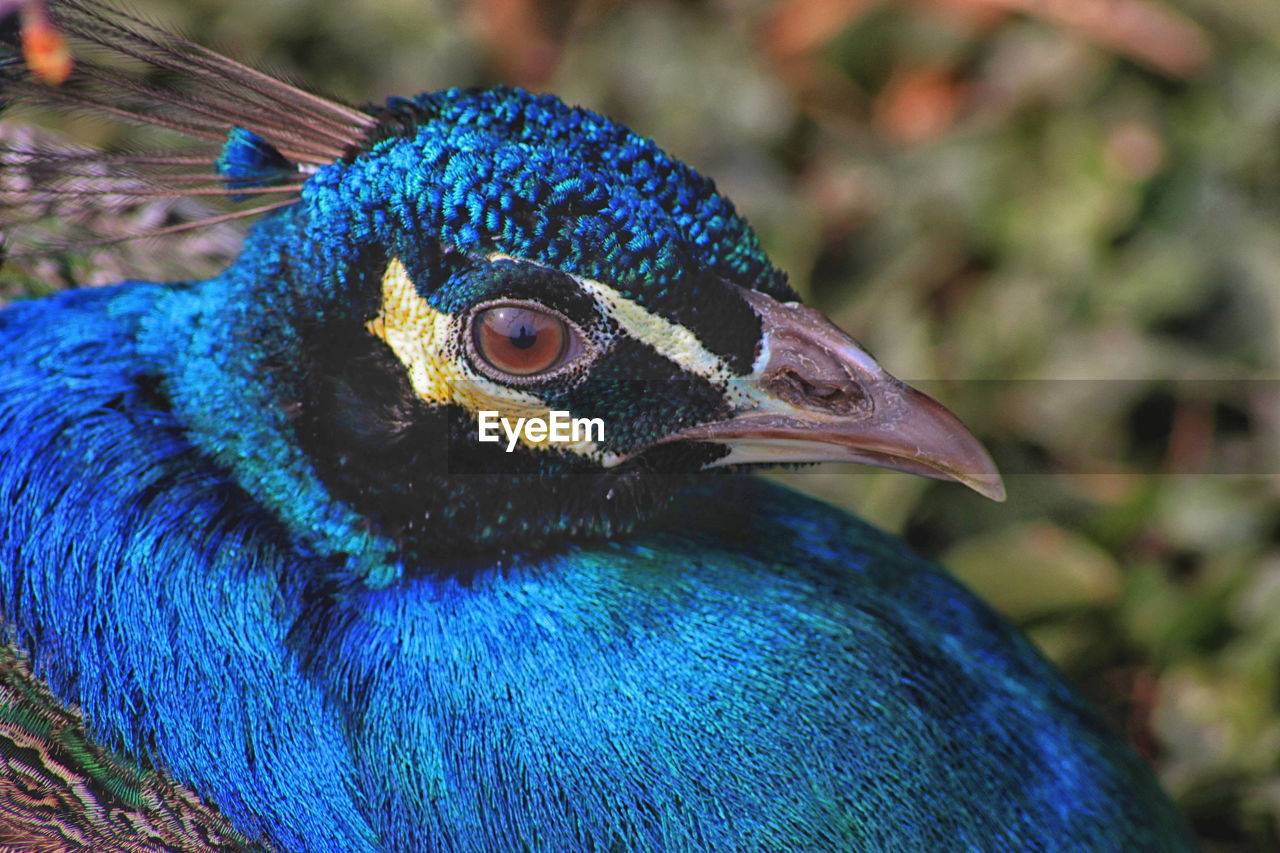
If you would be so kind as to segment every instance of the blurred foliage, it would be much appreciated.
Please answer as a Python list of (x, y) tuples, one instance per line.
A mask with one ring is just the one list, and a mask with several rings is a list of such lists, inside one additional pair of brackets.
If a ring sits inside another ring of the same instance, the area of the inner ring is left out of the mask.
[(629, 124), (712, 177), (748, 216), (802, 293), (865, 343), (892, 372), (945, 400), (983, 437), (1008, 477), (1009, 501), (998, 506), (950, 485), (832, 465), (776, 476), (902, 533), (917, 549), (939, 558), (1018, 624), (1094, 698), (1152, 761), (1211, 851), (1280, 849), (1280, 186), (1280, 5), (1271, 0), (740, 0), (479, 0), (453, 4), (406, 0), (280, 0), (276, 2), (133, 0), (131, 4), (234, 56), (287, 73), (357, 104), (434, 88), (504, 82), (556, 93)]

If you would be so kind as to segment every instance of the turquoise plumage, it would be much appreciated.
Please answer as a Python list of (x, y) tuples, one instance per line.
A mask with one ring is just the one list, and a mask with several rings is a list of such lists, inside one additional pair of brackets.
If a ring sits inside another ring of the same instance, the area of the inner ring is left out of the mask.
[[(237, 261), (213, 280), (73, 290), (0, 312), (0, 615), (14, 645), (0, 664), (0, 843), (48, 850), (76, 839), (96, 850), (509, 851), (1193, 850), (1186, 827), (1147, 769), (1025, 640), (937, 567), (855, 518), (747, 475), (753, 465), (843, 458), (960, 481), (996, 498), (1004, 493), (988, 457), (949, 412), (891, 377), (826, 319), (804, 306), (715, 185), (642, 138), (596, 114), (518, 90), (445, 91), (358, 110), (300, 92), (89, 0), (53, 4), (53, 23), (72, 37), (127, 53), (199, 87), (188, 90), (129, 83), (86, 60), (60, 89), (30, 79), (14, 45), (0, 59), (5, 100), (54, 102), (166, 125), (208, 145), (179, 156), (6, 152), (8, 167), (42, 179), (5, 197), (6, 237), (22, 240), (19, 214), (61, 194), (211, 192), (267, 199)], [(550, 423), (559, 411), (603, 427), (553, 442), (530, 431), (483, 441), (481, 413)]]

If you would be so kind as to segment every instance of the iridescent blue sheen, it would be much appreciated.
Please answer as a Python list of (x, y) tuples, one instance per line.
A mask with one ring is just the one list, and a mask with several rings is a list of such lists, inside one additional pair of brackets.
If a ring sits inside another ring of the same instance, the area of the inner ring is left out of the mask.
[(296, 178), (298, 173), (291, 163), (272, 145), (255, 133), (244, 128), (236, 126), (231, 129), (215, 164), (215, 172), (226, 180), (228, 187), (236, 189), (248, 189), (262, 187), (291, 177)]
[(412, 102), (421, 123), (313, 176), (298, 206), (260, 222), (226, 275), (203, 283), (118, 285), (12, 306), (0, 315), (0, 610), (58, 696), (81, 707), (97, 739), (161, 766), (217, 804), (243, 832), (287, 851), (579, 851), (1192, 850), (1183, 822), (1146, 769), (1023, 638), (940, 570), (885, 534), (820, 503), (746, 477), (723, 478), (687, 489), (631, 533), (528, 553), (407, 559), (352, 509), (332, 498), (292, 433), (308, 323), (364, 321), (387, 257), (401, 257), (435, 305), (464, 304), (462, 267), (496, 251), (601, 280), (692, 327), (711, 328), (724, 280), (788, 297), (788, 287), (715, 187), (628, 130), (550, 98), (503, 90), (425, 95)]

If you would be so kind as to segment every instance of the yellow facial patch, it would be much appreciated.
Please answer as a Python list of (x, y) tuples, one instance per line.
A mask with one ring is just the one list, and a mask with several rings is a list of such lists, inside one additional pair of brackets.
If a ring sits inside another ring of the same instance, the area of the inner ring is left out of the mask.
[[(550, 417), (551, 407), (534, 394), (504, 386), (475, 371), (461, 345), (467, 318), (439, 312), (420, 296), (403, 263), (394, 257), (388, 265), (381, 282), (381, 307), (378, 315), (365, 325), (369, 332), (387, 343), (404, 367), (414, 392), (426, 402), (438, 405), (455, 404), (472, 412), (493, 411), (513, 422), (520, 418), (546, 420)], [(617, 457), (602, 451), (593, 441), (556, 442), (554, 447), (587, 456), (605, 465), (616, 463)], [(522, 436), (520, 442), (529, 447), (547, 448), (553, 445), (546, 441), (533, 442)]]
[(435, 310), (420, 297), (402, 262), (394, 257), (388, 265), (382, 280), (382, 300), (380, 314), (366, 325), (369, 331), (386, 342), (407, 369), (410, 383), (421, 398), (429, 402), (442, 404), (454, 401), (454, 389), (465, 376), (459, 372), (459, 362), (453, 357), (458, 335), (453, 317)]

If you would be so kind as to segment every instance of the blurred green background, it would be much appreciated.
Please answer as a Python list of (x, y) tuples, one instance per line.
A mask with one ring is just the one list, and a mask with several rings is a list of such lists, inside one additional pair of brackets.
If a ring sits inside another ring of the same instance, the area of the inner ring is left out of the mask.
[[(358, 104), (438, 88), (503, 82), (551, 92), (624, 122), (712, 177), (755, 225), (772, 256), (806, 297), (862, 341), (890, 371), (943, 399), (985, 440), (1006, 474), (1009, 502), (998, 506), (956, 486), (846, 467), (826, 466), (777, 476), (902, 534), (920, 551), (937, 557), (1019, 625), (1102, 707), (1154, 765), (1210, 850), (1280, 850), (1280, 3), (1270, 0), (791, 0), (782, 3), (565, 0), (283, 0), (248, 2), (132, 0), (131, 6), (205, 43)], [(95, 275), (65, 265), (34, 280), (11, 273), (6, 291), (47, 289), (51, 277), (112, 278), (124, 273), (95, 259)], [(217, 265), (236, 240), (195, 243), (182, 262)], [(147, 251), (110, 250), (149, 275)], [(80, 135), (108, 142), (107, 130), (91, 126)]]

